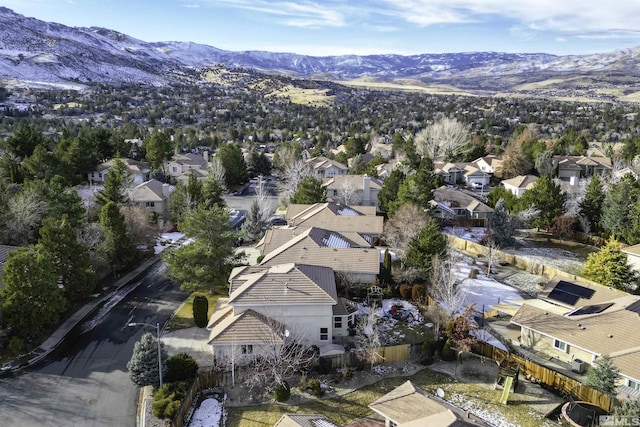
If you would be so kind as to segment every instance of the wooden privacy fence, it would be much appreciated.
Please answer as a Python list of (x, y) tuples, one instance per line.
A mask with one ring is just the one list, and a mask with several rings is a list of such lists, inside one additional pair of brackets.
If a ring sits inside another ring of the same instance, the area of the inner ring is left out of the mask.
[(499, 361), (504, 358), (516, 362), (520, 364), (520, 373), (534, 379), (538, 382), (547, 386), (565, 393), (569, 393), (576, 397), (576, 400), (582, 400), (598, 406), (608, 412), (612, 412), (616, 400), (611, 396), (600, 392), (592, 388), (585, 385), (579, 381), (547, 367), (540, 365), (535, 362), (517, 354), (508, 352), (495, 347), (490, 344), (481, 342), (477, 344), (476, 353), (494, 360)]
[(199, 372), (197, 376), (182, 402), (180, 407), (172, 421), (172, 427), (183, 427), (185, 424), (187, 415), (199, 393), (203, 390), (220, 386), (220, 374), (216, 372)]
[(391, 363), (401, 361), (405, 361), (409, 359), (409, 354), (410, 344), (403, 344), (401, 345), (382, 347), (378, 349), (379, 361), (385, 363)]

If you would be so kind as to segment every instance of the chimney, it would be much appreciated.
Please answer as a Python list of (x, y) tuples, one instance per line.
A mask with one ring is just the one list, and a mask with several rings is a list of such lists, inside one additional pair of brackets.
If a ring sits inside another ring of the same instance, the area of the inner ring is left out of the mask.
[(203, 150), (203, 157), (206, 163), (205, 167), (208, 167), (208, 164), (210, 160), (209, 157), (209, 151), (207, 150)]
[[(363, 202), (370, 202), (371, 198), (370, 193), (370, 185), (371, 177), (366, 174), (364, 175), (363, 176)], [(367, 204), (369, 203), (364, 203)]]
[(170, 185), (166, 183), (165, 183), (163, 184), (162, 185), (162, 195), (163, 197), (167, 202), (168, 203), (171, 197)]

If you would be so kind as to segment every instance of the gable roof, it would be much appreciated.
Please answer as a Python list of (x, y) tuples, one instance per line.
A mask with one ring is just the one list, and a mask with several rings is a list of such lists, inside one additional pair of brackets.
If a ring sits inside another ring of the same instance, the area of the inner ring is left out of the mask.
[(343, 232), (355, 232), (373, 235), (382, 235), (384, 218), (381, 216), (376, 216), (376, 206), (350, 206), (342, 205), (332, 202), (309, 205), (289, 205), (285, 218), (289, 220), (290, 224), (301, 228), (312, 227), (317, 227), (329, 230)]
[[(545, 284), (543, 288), (538, 294), (538, 298), (549, 301), (557, 305), (574, 308), (589, 304), (597, 304), (605, 302), (628, 295), (626, 292), (613, 288), (601, 285), (597, 283), (577, 279), (570, 281), (564, 280), (556, 276), (554, 276)], [(573, 298), (568, 299), (562, 298), (563, 291), (562, 287), (563, 283), (566, 286), (577, 286), (579, 291), (578, 293), (568, 290)]]
[[(123, 158), (118, 158), (126, 165), (126, 172), (129, 174), (146, 174), (150, 172), (151, 168), (150, 163), (137, 161), (132, 159), (121, 157)], [(109, 169), (113, 167), (117, 159), (114, 158), (100, 164), (96, 167), (96, 171), (101, 172)]]
[(315, 414), (284, 414), (276, 423), (273, 427), (338, 427), (323, 415)]
[(594, 166), (606, 169), (612, 169), (612, 162), (610, 158), (606, 157), (592, 156), (594, 157), (580, 156), (553, 156), (554, 164), (557, 164), (559, 168), (566, 169), (582, 169), (582, 166)]
[(250, 309), (243, 311), (239, 314), (235, 314), (232, 309), (226, 308), (216, 319), (213, 315), (209, 323), (212, 326), (208, 342), (210, 344), (224, 344), (231, 345), (254, 344), (258, 343), (263, 344), (281, 343), (284, 342), (284, 333), (286, 329), (282, 323), (269, 318)]
[[(632, 304), (640, 301), (640, 296), (628, 295), (609, 301), (601, 307), (607, 307), (600, 311), (591, 313), (587, 310), (582, 310), (590, 314), (574, 314), (582, 312), (568, 307), (563, 314), (524, 303), (510, 321), (515, 324), (563, 341), (570, 345), (598, 355), (611, 354), (633, 348), (640, 347), (640, 336), (637, 332), (640, 328), (640, 313), (630, 310)], [(579, 306), (584, 309), (595, 304), (588, 304)]]
[[(259, 244), (264, 254), (267, 254), (293, 239), (302, 234), (308, 235), (312, 239), (320, 246), (335, 247), (364, 247), (368, 248), (372, 246), (373, 239), (369, 236), (353, 232), (339, 232), (317, 227), (311, 227), (307, 228), (301, 227), (279, 227), (268, 230)], [(311, 228), (313, 231), (308, 232)]]
[(370, 184), (370, 190), (378, 190), (382, 189), (383, 183), (379, 179), (366, 175), (337, 175), (330, 178), (324, 178), (322, 186), (328, 189), (337, 190), (341, 190), (350, 185), (352, 189), (356, 191), (364, 189), (364, 179), (368, 177)]
[(348, 170), (347, 165), (328, 158), (323, 156), (319, 156), (312, 158), (308, 159), (305, 163), (314, 171), (323, 171), (332, 167), (342, 170)]
[(340, 233), (313, 227), (306, 230), (275, 249), (267, 253), (260, 265), (267, 266), (293, 262), (297, 262), (306, 264), (331, 267), (335, 271), (342, 271), (358, 273), (379, 274), (380, 263), (378, 251), (374, 248), (357, 243)]
[(494, 209), (479, 201), (472, 196), (458, 189), (445, 187), (444, 186), (434, 190), (433, 196), (433, 200), (439, 203), (443, 203), (448, 204), (452, 207), (466, 208), (471, 212), (486, 212), (491, 213)]
[(256, 267), (247, 269), (241, 274), (236, 276), (230, 280), (230, 292), (229, 303), (236, 305), (267, 305), (283, 303), (292, 304), (328, 304), (333, 305), (337, 303), (337, 296), (334, 272), (331, 268), (327, 267), (305, 265), (301, 264), (288, 263), (266, 267)]
[(501, 181), (503, 185), (508, 185), (512, 186), (516, 188), (520, 188), (529, 189), (533, 187), (535, 183), (538, 179), (538, 177), (533, 175), (520, 175), (515, 177)]
[[(138, 185), (131, 190), (130, 197), (133, 201), (138, 202), (160, 202), (165, 201), (165, 197), (163, 191), (163, 183), (155, 179), (152, 179)], [(171, 186), (169, 190), (174, 190)]]
[(192, 153), (187, 153), (183, 154), (174, 154), (169, 162), (174, 162), (182, 165), (193, 166), (199, 166), (206, 163), (205, 158), (199, 155)]
[(409, 426), (423, 426), (444, 427), (456, 425), (462, 425), (453, 411), (444, 404), (438, 402), (419, 387), (415, 385), (410, 381), (405, 382), (369, 405), (371, 409), (394, 422), (398, 427)]

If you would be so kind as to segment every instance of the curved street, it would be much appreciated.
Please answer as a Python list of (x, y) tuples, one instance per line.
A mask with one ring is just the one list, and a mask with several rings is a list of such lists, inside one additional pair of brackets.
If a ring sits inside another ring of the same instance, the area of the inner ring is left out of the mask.
[(137, 280), (125, 286), (116, 292), (86, 320), (77, 325), (52, 354), (41, 362), (12, 376), (0, 380), (0, 424), (6, 426), (135, 426), (138, 397), (138, 390), (128, 377), (126, 365), (131, 356), (135, 343), (145, 331), (155, 333), (155, 329), (146, 327), (127, 327), (129, 322), (165, 323), (174, 311), (187, 296), (178, 286), (163, 276), (164, 264), (159, 262)]

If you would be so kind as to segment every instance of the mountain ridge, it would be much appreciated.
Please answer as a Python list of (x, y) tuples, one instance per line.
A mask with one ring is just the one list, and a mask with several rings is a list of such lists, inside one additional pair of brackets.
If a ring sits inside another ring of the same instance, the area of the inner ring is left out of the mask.
[(70, 27), (20, 15), (5, 7), (0, 7), (0, 79), (17, 81), (58, 83), (71, 82), (84, 84), (99, 83), (113, 84), (136, 83), (161, 85), (181, 81), (201, 81), (202, 70), (222, 65), (228, 68), (250, 68), (266, 73), (302, 78), (320, 76), (324, 79), (344, 81), (366, 77), (388, 82), (410, 79), (425, 84), (447, 84), (467, 90), (494, 93), (511, 89), (515, 85), (531, 84), (555, 77), (580, 76), (597, 80), (596, 87), (623, 86), (621, 94), (640, 92), (640, 47), (620, 49), (605, 53), (585, 55), (557, 55), (542, 53), (471, 52), (457, 53), (406, 55), (389, 54), (369, 55), (311, 56), (298, 54), (252, 50), (234, 52), (199, 43), (171, 41), (146, 42), (117, 31), (99, 27)]

